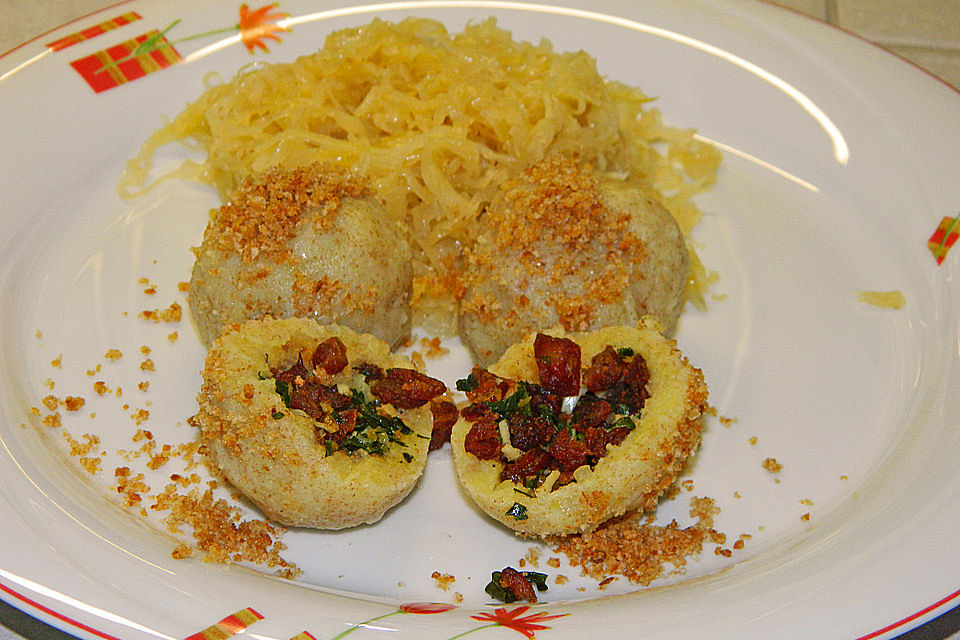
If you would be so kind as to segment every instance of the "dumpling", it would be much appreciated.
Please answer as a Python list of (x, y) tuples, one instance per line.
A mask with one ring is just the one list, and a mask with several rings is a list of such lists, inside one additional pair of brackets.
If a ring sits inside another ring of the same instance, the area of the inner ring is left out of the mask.
[(202, 374), (203, 382), (198, 398), (199, 410), (191, 422), (199, 428), (210, 458), (232, 484), (261, 509), (268, 518), (287, 525), (335, 530), (378, 520), (413, 489), (425, 467), (433, 422), (429, 402), (446, 391), (445, 384), (416, 371), (408, 358), (390, 353), (388, 345), (375, 337), (335, 325), (322, 326), (307, 318), (277, 319), (266, 318), (227, 327), (209, 350)]
[(690, 365), (672, 342), (661, 335), (662, 325), (649, 315), (636, 327), (609, 327), (594, 332), (566, 333), (560, 329), (530, 336), (512, 347), (488, 370), (478, 367), (457, 386), (466, 393), (471, 404), (463, 409), (450, 437), (457, 475), (467, 494), (484, 512), (519, 533), (536, 536), (564, 535), (591, 531), (604, 522), (632, 510), (651, 511), (664, 491), (673, 483), (700, 444), (702, 416), (707, 407), (707, 388), (701, 371)]
[(394, 346), (408, 335), (410, 327), (411, 252), (405, 237), (386, 217), (384, 209), (361, 180), (340, 169), (322, 164), (288, 171), (276, 169), (244, 184), (225, 205), (213, 211), (193, 267), (188, 300), (202, 342), (208, 347), (226, 325), (261, 317), (309, 317), (320, 323), (336, 323), (379, 337)]
[(485, 214), (485, 228), (467, 254), (463, 291), (458, 310), (459, 335), (482, 367), (496, 361), (507, 347), (532, 332), (559, 325), (569, 331), (584, 331), (607, 326), (633, 326), (645, 315), (655, 315), (671, 334), (682, 309), (690, 259), (682, 233), (670, 213), (637, 182), (596, 172), (573, 158), (554, 157), (541, 162), (507, 183)]

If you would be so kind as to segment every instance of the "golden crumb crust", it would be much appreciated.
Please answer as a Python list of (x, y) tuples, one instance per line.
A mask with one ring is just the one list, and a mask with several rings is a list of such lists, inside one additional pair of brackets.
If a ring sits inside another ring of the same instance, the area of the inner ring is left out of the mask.
[(377, 521), (413, 489), (425, 467), (432, 422), (429, 406), (404, 410), (389, 407), (413, 432), (398, 435), (404, 446), (391, 443), (384, 454), (336, 451), (329, 455), (315, 434), (319, 423), (302, 411), (288, 408), (277, 390), (273, 372), (293, 366), (300, 355), (306, 363), (318, 344), (333, 336), (345, 344), (348, 364), (341, 372), (325, 380), (329, 384), (360, 391), (369, 398), (369, 387), (354, 367), (366, 363), (386, 369), (395, 367), (414, 368), (407, 358), (390, 353), (388, 344), (374, 337), (335, 325), (322, 325), (305, 318), (278, 319), (266, 318), (228, 327), (210, 348), (202, 373), (203, 383), (198, 398), (199, 410), (192, 422), (199, 428), (209, 456), (231, 482), (271, 519), (286, 525), (326, 529), (338, 529)]
[[(659, 498), (677, 478), (700, 443), (702, 416), (707, 407), (708, 391), (701, 371), (689, 364), (673, 342), (662, 335), (662, 326), (654, 317), (646, 316), (637, 327), (610, 327), (591, 332), (568, 333), (559, 328), (544, 333), (573, 340), (580, 346), (584, 364), (608, 346), (631, 348), (645, 358), (650, 375), (648, 390), (650, 394), (639, 417), (634, 419), (635, 427), (620, 445), (608, 445), (607, 452), (592, 469), (585, 465), (574, 471), (575, 481), (552, 490), (551, 476), (535, 491), (520, 488), (512, 480), (500, 481), (503, 464), (500, 460), (481, 460), (464, 449), (464, 441), (471, 424), (463, 418), (454, 426), (451, 437), (453, 457), (459, 479), (465, 490), (483, 511), (517, 532), (534, 536), (563, 535), (591, 531), (607, 520), (633, 510), (646, 511), (654, 508)], [(533, 353), (534, 335), (510, 347), (489, 371), (500, 377), (538, 383), (538, 372)], [(521, 504), (527, 518), (521, 520), (507, 513)]]
[(667, 335), (672, 333), (684, 303), (684, 287), (689, 274), (690, 256), (682, 233), (673, 217), (639, 181), (599, 172), (572, 156), (548, 158), (507, 181), (486, 214), (486, 227), (467, 254), (463, 291), (458, 310), (458, 327), (461, 338), (482, 367), (495, 362), (507, 348), (527, 334), (558, 325), (569, 331), (589, 331), (605, 326), (635, 326), (644, 315), (654, 315), (665, 325)]
[(243, 184), (228, 202), (213, 211), (196, 256), (187, 297), (202, 342), (208, 347), (226, 325), (260, 317), (309, 317), (320, 323), (335, 323), (373, 334), (394, 346), (409, 334), (412, 270), (410, 246), (394, 224), (386, 221), (382, 204), (372, 195), (366, 183), (343, 169), (316, 164), (287, 171), (275, 169)]

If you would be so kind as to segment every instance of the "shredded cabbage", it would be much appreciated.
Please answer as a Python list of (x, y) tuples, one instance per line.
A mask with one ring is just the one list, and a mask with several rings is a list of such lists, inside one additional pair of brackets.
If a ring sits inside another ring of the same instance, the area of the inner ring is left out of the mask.
[[(412, 246), (417, 247), (415, 297), (425, 308), (446, 300), (449, 308), (457, 285), (456, 268), (462, 247), (470, 245), (481, 223), (482, 212), (501, 183), (514, 174), (553, 154), (575, 154), (600, 170), (635, 175), (651, 185), (688, 235), (701, 216), (690, 198), (712, 185), (721, 156), (713, 147), (696, 139), (693, 130), (668, 127), (640, 90), (599, 76), (594, 58), (584, 52), (556, 52), (546, 39), (537, 44), (516, 41), (492, 19), (469, 26), (452, 36), (440, 22), (410, 17), (396, 24), (379, 20), (330, 34), (319, 51), (291, 62), (241, 70), (232, 80), (209, 87), (200, 98), (152, 135), (130, 162), (117, 190), (126, 198), (146, 190), (153, 155), (161, 146), (175, 141), (190, 142), (208, 155), (201, 165), (187, 161), (173, 174), (212, 183), (224, 200), (246, 179), (276, 167), (291, 168), (320, 161), (346, 166), (366, 175), (390, 214), (409, 231)], [(702, 305), (705, 271), (700, 270), (688, 287), (688, 298)]]

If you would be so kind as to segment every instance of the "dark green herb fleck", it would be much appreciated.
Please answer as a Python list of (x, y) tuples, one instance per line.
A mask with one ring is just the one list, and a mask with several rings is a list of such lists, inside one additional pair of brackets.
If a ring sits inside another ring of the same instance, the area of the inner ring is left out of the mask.
[[(508, 604), (516, 601), (517, 597), (512, 591), (501, 586), (500, 579), (503, 571), (494, 571), (491, 575), (491, 580), (485, 587), (485, 592), (492, 597), (497, 600)], [(547, 590), (547, 574), (524, 571), (520, 574), (533, 585), (540, 592)]]
[(525, 520), (528, 518), (527, 511), (526, 507), (519, 503), (514, 503), (508, 510), (505, 515), (510, 516), (518, 520)]
[(286, 407), (290, 408), (292, 403), (289, 384), (281, 380), (275, 379), (275, 385), (276, 391), (283, 401)]
[(473, 372), (463, 379), (457, 380), (456, 385), (456, 389), (465, 393), (472, 391), (480, 385)]

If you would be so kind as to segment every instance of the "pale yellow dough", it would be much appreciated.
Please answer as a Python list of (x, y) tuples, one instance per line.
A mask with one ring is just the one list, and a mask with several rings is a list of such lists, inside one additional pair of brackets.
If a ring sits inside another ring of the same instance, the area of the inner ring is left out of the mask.
[[(592, 357), (608, 346), (632, 348), (646, 359), (650, 375), (648, 398), (634, 429), (620, 446), (608, 445), (608, 453), (591, 469), (585, 465), (574, 472), (577, 480), (551, 491), (551, 477), (531, 497), (520, 492), (515, 482), (498, 480), (504, 464), (496, 460), (481, 460), (464, 450), (464, 439), (472, 424), (462, 419), (454, 426), (451, 438), (453, 457), (460, 482), (473, 501), (489, 515), (519, 533), (536, 536), (573, 534), (591, 531), (607, 520), (633, 510), (647, 511), (655, 507), (659, 498), (678, 476), (700, 443), (702, 416), (707, 407), (707, 388), (701, 371), (689, 364), (672, 341), (661, 336), (662, 324), (649, 315), (635, 327), (610, 327), (591, 332), (569, 333), (559, 330), (546, 331), (549, 335), (569, 337), (581, 346), (583, 367), (588, 366)], [(533, 352), (534, 335), (508, 348), (500, 360), (488, 369), (491, 373), (509, 379), (539, 383)], [(515, 502), (525, 506), (527, 519), (519, 519), (506, 515)]]
[(329, 337), (336, 336), (345, 344), (349, 365), (331, 381), (346, 384), (370, 394), (362, 377), (352, 367), (365, 361), (385, 369), (395, 367), (414, 368), (408, 358), (390, 353), (388, 345), (375, 337), (335, 325), (319, 325), (312, 319), (299, 318), (276, 320), (268, 318), (229, 326), (213, 345), (207, 356), (195, 424), (199, 427), (211, 458), (233, 485), (258, 506), (268, 518), (286, 525), (328, 529), (338, 529), (377, 521), (412, 490), (425, 469), (432, 419), (428, 406), (397, 412), (414, 434), (400, 436), (406, 447), (391, 444), (385, 455), (336, 452), (329, 456), (315, 437), (315, 420), (303, 412), (287, 408), (278, 394), (271, 370), (292, 366), (302, 351), (306, 363), (318, 343)]

